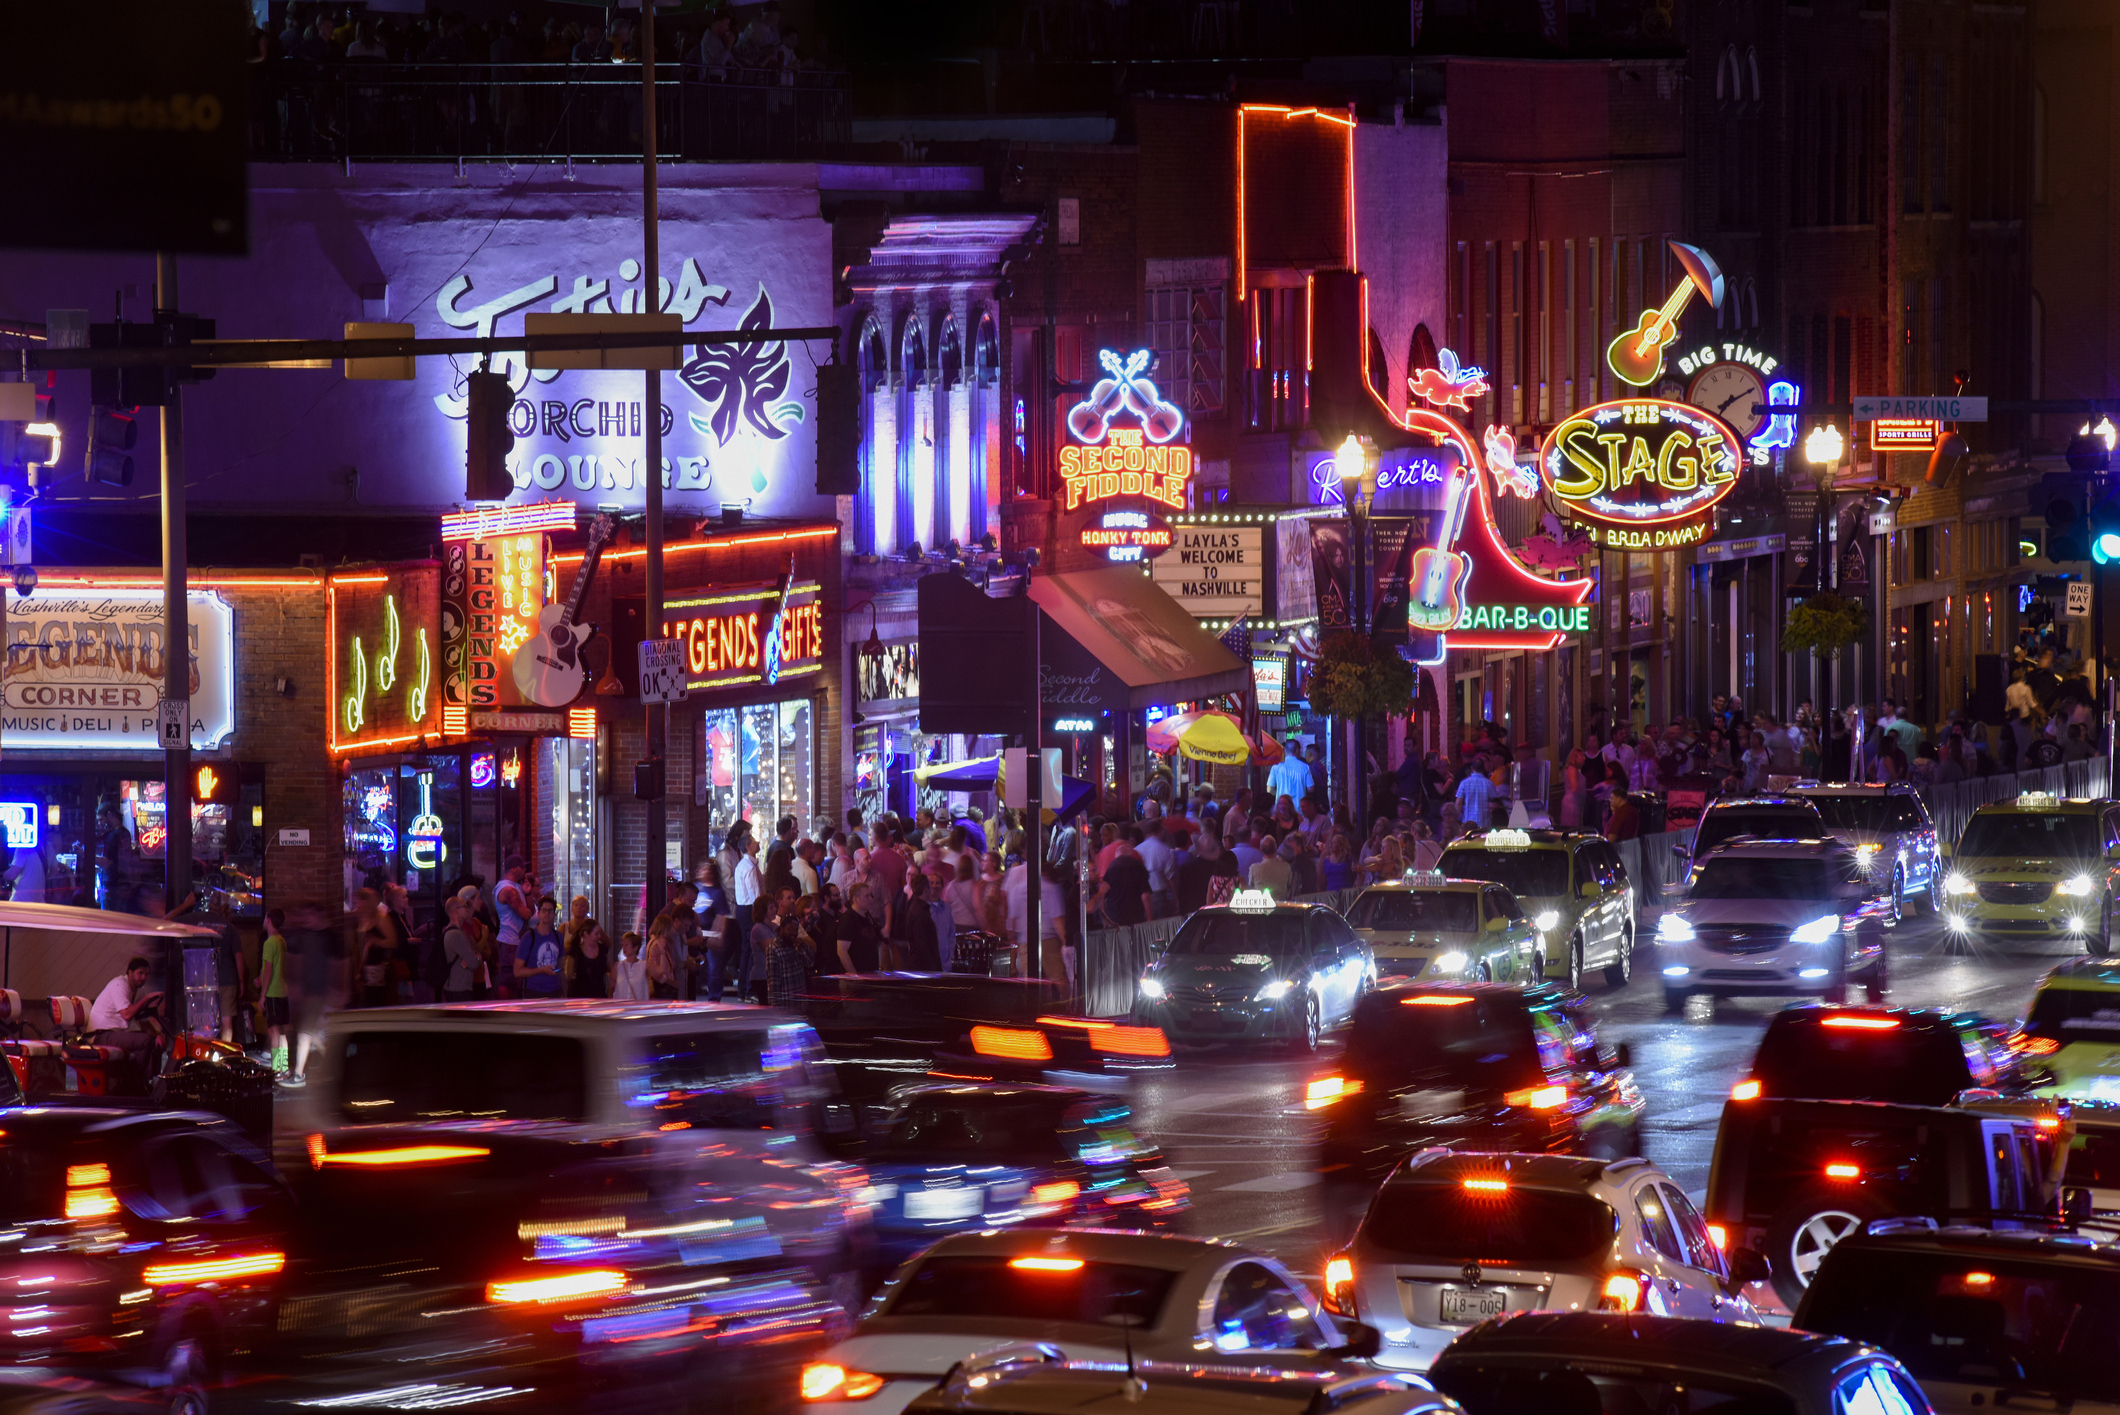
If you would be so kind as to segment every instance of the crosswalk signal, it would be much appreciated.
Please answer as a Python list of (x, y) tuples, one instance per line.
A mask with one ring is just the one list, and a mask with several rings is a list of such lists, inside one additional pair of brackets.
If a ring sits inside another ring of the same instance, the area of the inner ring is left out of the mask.
[(2120, 492), (2090, 507), (2087, 530), (2089, 538), (2090, 558), (2100, 566), (2120, 561)]
[(510, 421), (515, 397), (506, 375), (481, 370), (467, 375), (467, 473), (466, 496), (467, 501), (503, 501), (514, 491), (514, 484), (506, 466), (506, 457), (515, 444)]
[(137, 436), (137, 409), (97, 408), (92, 411), (91, 443), (86, 456), (85, 474), (88, 481), (120, 487), (130, 487), (134, 473), (133, 452)]

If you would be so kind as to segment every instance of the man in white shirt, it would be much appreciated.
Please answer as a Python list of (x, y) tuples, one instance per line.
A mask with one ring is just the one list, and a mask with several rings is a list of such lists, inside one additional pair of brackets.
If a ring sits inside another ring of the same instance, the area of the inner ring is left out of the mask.
[(1267, 782), (1269, 792), (1276, 800), (1284, 795), (1299, 806), (1312, 787), (1313, 775), (1308, 765), (1295, 752), (1291, 751), (1269, 770)]
[(762, 919), (765, 911), (758, 908), (763, 891), (763, 877), (758, 865), (758, 840), (748, 832), (742, 837), (739, 857), (732, 881), (735, 923), (724, 963), (724, 976), (736, 981), (736, 998), (740, 1001), (745, 999), (744, 986), (750, 975), (753, 926)]
[(819, 852), (814, 842), (805, 839), (797, 842), (789, 868), (801, 887), (803, 896), (819, 894), (820, 884), (816, 868), (811, 862), (811, 857)]
[(135, 957), (129, 961), (126, 971), (110, 980), (92, 1004), (89, 1016), (89, 1026), (99, 1044), (121, 1048), (146, 1074), (157, 1038), (154, 1033), (133, 1026), (137, 1014), (157, 1003), (163, 997), (160, 992), (145, 993), (135, 999), (134, 994), (145, 985), (151, 967), (145, 958)]
[(1177, 862), (1173, 848), (1166, 839), (1162, 820), (1157, 819), (1144, 823), (1144, 837), (1135, 849), (1148, 871), (1155, 918), (1169, 917), (1177, 913), (1174, 884)]

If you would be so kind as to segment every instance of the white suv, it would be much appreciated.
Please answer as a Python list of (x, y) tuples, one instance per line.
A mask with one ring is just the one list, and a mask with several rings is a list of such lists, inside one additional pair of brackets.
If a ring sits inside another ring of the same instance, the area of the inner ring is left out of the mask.
[(1415, 1155), (1378, 1191), (1349, 1246), (1328, 1261), (1324, 1278), (1325, 1306), (1377, 1329), (1383, 1338), (1377, 1364), (1396, 1369), (1426, 1369), (1451, 1342), (1475, 1324), (1511, 1311), (1625, 1311), (1729, 1322), (1757, 1322), (1742, 1285), (1766, 1275), (1758, 1256), (1740, 1253), (1735, 1267), (1674, 1181), (1642, 1158), (1608, 1161), (1553, 1155), (1435, 1150)]
[(1856, 851), (1832, 839), (1766, 840), (1740, 836), (1711, 850), (1695, 864), (1676, 901), (1666, 906), (1654, 933), (1654, 958), (1669, 1012), (1682, 1012), (1689, 996), (1815, 996), (1844, 1003), (1850, 981), (1862, 982), (1871, 1001), (1883, 1002), (1887, 983), (1883, 925), (1891, 910)]

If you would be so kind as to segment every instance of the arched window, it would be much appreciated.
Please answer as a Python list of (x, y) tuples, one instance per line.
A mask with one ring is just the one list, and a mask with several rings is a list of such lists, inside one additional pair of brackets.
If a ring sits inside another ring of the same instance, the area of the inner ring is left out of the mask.
[(1715, 83), (1715, 96), (1718, 103), (1741, 102), (1743, 95), (1736, 47), (1734, 43), (1727, 46), (1717, 61)]
[(968, 499), (969, 541), (976, 542), (988, 533), (989, 442), (998, 442), (999, 422), (996, 402), (999, 384), (998, 338), (992, 312), (980, 312), (974, 343), (971, 391)]
[(1751, 84), (1751, 101), (1756, 105), (1762, 104), (1763, 99), (1758, 51), (1755, 45), (1748, 45), (1746, 52), (1746, 64)]
[[(1409, 346), (1407, 376), (1411, 377), (1417, 370), (1440, 367), (1435, 341), (1425, 323), (1418, 323), (1412, 335)], [(1469, 351), (1459, 349), (1458, 353), (1462, 360), (1468, 356)]]
[[(879, 438), (887, 419), (890, 373), (889, 359), (883, 329), (873, 312), (867, 318), (857, 343), (861, 426), (860, 457), (860, 492), (854, 502), (854, 544), (866, 554), (887, 552), (893, 528), (889, 518), (895, 505), (895, 494), (889, 486), (879, 482), (878, 468), (895, 465), (895, 455), (880, 453)], [(883, 520), (879, 525), (878, 508), (882, 508)]]
[(955, 408), (964, 379), (962, 348), (954, 315), (944, 311), (936, 338), (938, 381), (933, 397), (933, 509), (931, 539), (936, 545), (967, 538), (964, 516), (967, 498), (960, 467), (961, 453), (954, 436)]
[(926, 439), (926, 430), (920, 426), (920, 394), (929, 381), (926, 348), (918, 316), (906, 316), (900, 330), (897, 387), (897, 455), (893, 552), (903, 550), (920, 539), (920, 522), (915, 502), (927, 500), (924, 496), (916, 497), (916, 471)]
[(1373, 327), (1368, 331), (1367, 378), (1371, 390), (1386, 406), (1395, 410), (1401, 406), (1402, 400), (1396, 399), (1390, 394), (1390, 374), (1385, 347), (1377, 331)]

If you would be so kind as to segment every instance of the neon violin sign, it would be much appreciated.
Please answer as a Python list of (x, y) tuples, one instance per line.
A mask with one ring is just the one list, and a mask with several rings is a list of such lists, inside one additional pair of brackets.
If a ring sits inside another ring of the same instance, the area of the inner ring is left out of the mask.
[[(1107, 373), (1067, 415), (1066, 424), (1073, 443), (1061, 449), (1059, 463), (1067, 510), (1075, 510), (1088, 502), (1122, 496), (1140, 496), (1177, 509), (1185, 509), (1194, 468), (1190, 447), (1170, 444), (1185, 430), (1183, 410), (1162, 398), (1154, 383), (1144, 376), (1154, 356), (1144, 348), (1123, 357), (1111, 349), (1100, 352), (1100, 364)], [(1113, 418), (1125, 414), (1136, 423), (1130, 427), (1113, 426)]]

